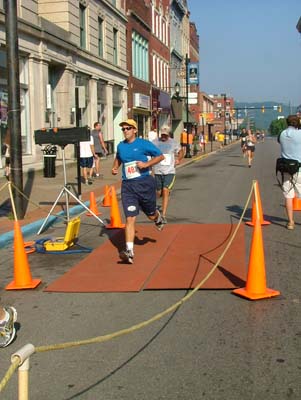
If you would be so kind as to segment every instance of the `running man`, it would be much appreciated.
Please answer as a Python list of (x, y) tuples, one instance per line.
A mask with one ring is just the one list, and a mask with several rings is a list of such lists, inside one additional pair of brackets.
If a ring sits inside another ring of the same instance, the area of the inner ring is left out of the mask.
[(164, 224), (167, 224), (166, 216), (169, 199), (170, 192), (174, 186), (175, 180), (175, 172), (176, 174), (175, 166), (179, 164), (182, 159), (184, 155), (183, 149), (181, 148), (180, 144), (176, 142), (173, 138), (170, 138), (170, 126), (162, 126), (160, 133), (160, 138), (153, 141), (154, 145), (158, 147), (162, 152), (165, 158), (164, 160), (157, 164), (153, 166), (153, 171), (155, 175), (157, 191), (158, 196), (162, 197), (162, 219)]
[(122, 178), (121, 195), (123, 208), (126, 219), (125, 234), (126, 248), (118, 254), (122, 260), (132, 264), (134, 260), (134, 245), (136, 217), (138, 216), (140, 208), (150, 220), (154, 222), (158, 230), (162, 230), (164, 226), (160, 212), (156, 209), (156, 186), (154, 177), (151, 174), (151, 167), (164, 159), (164, 157), (160, 150), (150, 141), (137, 137), (137, 126), (136, 121), (131, 118), (119, 124), (124, 134), (125, 140), (118, 144), (116, 156), (113, 163), (112, 174), (116, 175), (121, 164), (122, 166)]

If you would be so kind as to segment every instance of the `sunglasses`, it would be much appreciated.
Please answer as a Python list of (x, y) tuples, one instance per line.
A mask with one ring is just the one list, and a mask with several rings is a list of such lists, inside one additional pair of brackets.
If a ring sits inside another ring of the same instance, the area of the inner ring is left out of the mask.
[(127, 127), (122, 127), (121, 129), (124, 133), (124, 131), (128, 131), (134, 128), (129, 126)]

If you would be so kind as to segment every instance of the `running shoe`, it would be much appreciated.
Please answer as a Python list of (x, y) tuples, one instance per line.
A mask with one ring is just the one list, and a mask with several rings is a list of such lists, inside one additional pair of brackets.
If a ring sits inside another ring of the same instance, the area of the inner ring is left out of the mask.
[(155, 224), (156, 228), (160, 231), (163, 229), (164, 225), (164, 224), (161, 214), (159, 210), (157, 210), (158, 214), (158, 216), (156, 220), (155, 219)]
[(0, 323), (0, 347), (3, 348), (9, 345), (13, 340), (15, 336), (16, 332), (15, 328), (14, 323), (17, 319), (17, 312), (15, 308), (13, 307), (4, 307), (4, 309), (9, 315), (8, 319), (5, 320)]
[(167, 224), (167, 220), (165, 216), (162, 216), (162, 222), (163, 224)]
[(287, 225), (287, 229), (290, 230), (294, 230), (294, 226), (295, 228), (294, 223), (295, 222), (288, 222)]
[(119, 254), (119, 256), (121, 260), (126, 262), (130, 264), (133, 264), (134, 260), (134, 256), (133, 251), (126, 249), (124, 250), (122, 250)]

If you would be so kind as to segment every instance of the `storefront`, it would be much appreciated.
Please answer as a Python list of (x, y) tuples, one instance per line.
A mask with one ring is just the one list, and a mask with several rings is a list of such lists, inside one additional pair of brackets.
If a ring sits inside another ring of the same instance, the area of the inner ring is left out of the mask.
[(109, 153), (112, 153), (116, 151), (118, 143), (124, 139), (119, 123), (122, 121), (122, 87), (114, 84), (113, 89), (113, 132), (111, 132), (111, 137), (109, 134), (108, 141)]
[(140, 137), (146, 138), (148, 133), (150, 129), (150, 96), (140, 93), (134, 93), (133, 98), (133, 119), (137, 122), (138, 128), (138, 133)]
[(158, 132), (163, 125), (167, 125), (171, 126), (171, 102), (169, 94), (156, 88), (152, 88), (152, 129), (157, 129)]

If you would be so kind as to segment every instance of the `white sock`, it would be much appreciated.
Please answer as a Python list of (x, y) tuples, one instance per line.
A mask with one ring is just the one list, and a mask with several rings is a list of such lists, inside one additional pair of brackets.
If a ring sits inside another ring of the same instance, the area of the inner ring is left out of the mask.
[(156, 223), (161, 221), (162, 219), (161, 214), (159, 210), (157, 210), (157, 216), (155, 220)]
[(131, 251), (133, 252), (134, 244), (133, 242), (126, 242), (126, 248)]

